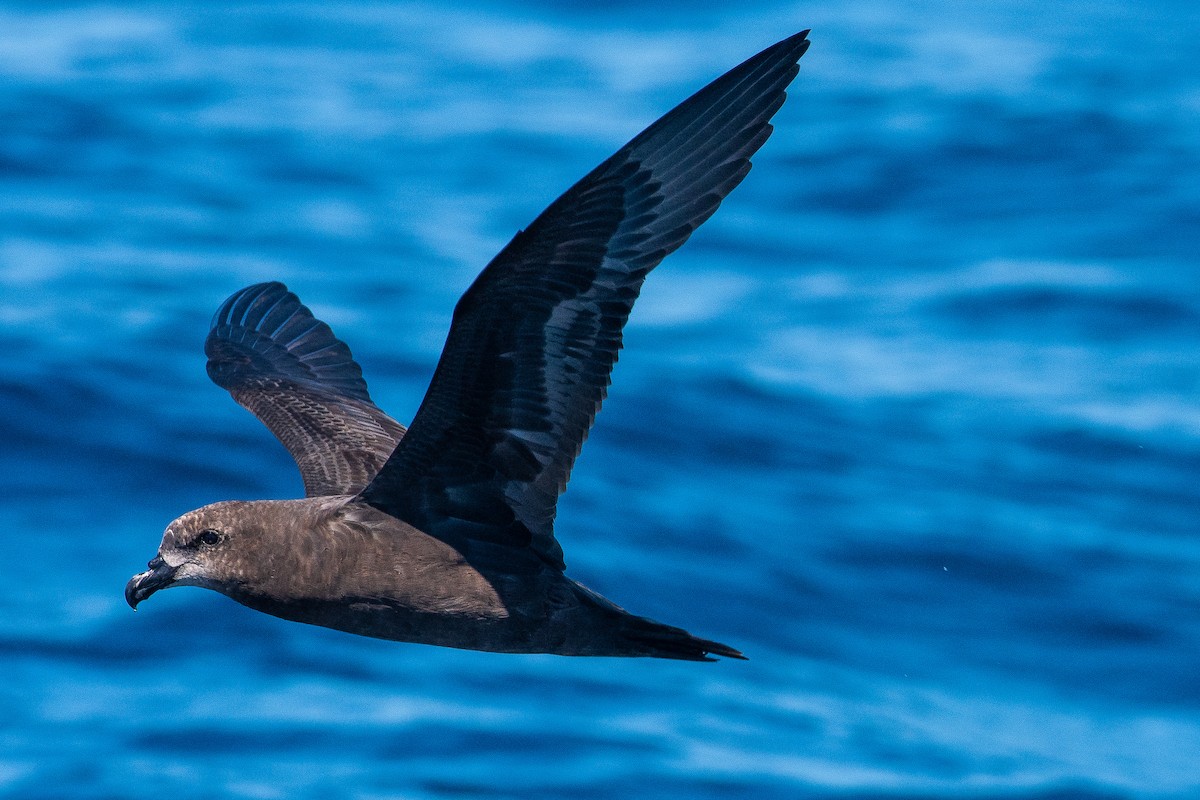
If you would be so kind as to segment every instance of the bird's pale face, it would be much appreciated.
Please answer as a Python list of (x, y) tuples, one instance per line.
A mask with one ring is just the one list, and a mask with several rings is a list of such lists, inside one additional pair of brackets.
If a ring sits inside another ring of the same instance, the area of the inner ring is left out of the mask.
[(158, 590), (179, 586), (198, 586), (224, 592), (246, 579), (235, 565), (248, 563), (237, 557), (238, 552), (247, 546), (254, 535), (241, 524), (230, 524), (237, 517), (236, 508), (242, 503), (226, 502), (203, 507), (188, 513), (175, 520), (166, 528), (156, 557), (148, 563), (149, 569), (131, 578), (126, 587), (125, 594), (127, 601), (133, 608)]

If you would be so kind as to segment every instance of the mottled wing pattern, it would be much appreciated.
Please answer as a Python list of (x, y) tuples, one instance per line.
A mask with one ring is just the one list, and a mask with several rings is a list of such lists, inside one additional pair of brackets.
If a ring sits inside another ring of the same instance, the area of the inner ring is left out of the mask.
[(443, 539), (464, 552), (503, 557), (502, 548), (530, 546), (548, 564), (563, 567), (562, 551), (552, 533), (556, 504), (607, 389), (621, 343), (621, 333), (647, 273), (688, 238), (750, 170), (750, 157), (771, 135), (770, 117), (779, 109), (808, 44), (805, 31), (775, 45), (727, 73), (660, 119), (556, 200), (494, 258), (457, 304), (447, 341), (426, 396), (405, 438), (361, 496), (368, 502)]
[(205, 346), (208, 375), (258, 418), (277, 436), (297, 462), (308, 496), (358, 493), (376, 474), (406, 430), (372, 403), (360, 368), (345, 345), (280, 282), (252, 285), (230, 296), (216, 312)]

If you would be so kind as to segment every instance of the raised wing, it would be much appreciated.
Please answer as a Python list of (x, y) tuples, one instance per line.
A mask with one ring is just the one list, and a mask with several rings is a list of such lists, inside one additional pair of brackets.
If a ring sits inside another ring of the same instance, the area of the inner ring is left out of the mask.
[(806, 31), (778, 43), (725, 74), (664, 116), (556, 200), (493, 259), (457, 304), (446, 345), (425, 398), (406, 436), (361, 496), (364, 500), (452, 544), (463, 552), (503, 558), (504, 548), (530, 546), (546, 563), (563, 568), (562, 551), (552, 533), (556, 504), (605, 394), (621, 342), (621, 332), (647, 273), (715, 212), (721, 201), (749, 173), (751, 156), (771, 134), (770, 118), (780, 107), (808, 44)]
[(228, 390), (236, 401), (256, 415), (280, 440), (298, 463), (307, 496), (356, 494), (377, 474), (406, 430), (377, 407), (371, 400), (360, 368), (345, 345), (280, 282), (251, 285), (228, 298), (216, 312), (205, 345), (208, 373), (214, 382)]

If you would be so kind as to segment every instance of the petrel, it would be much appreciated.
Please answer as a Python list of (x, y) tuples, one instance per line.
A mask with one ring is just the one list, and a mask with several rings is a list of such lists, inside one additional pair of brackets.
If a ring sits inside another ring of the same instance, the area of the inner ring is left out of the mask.
[(809, 43), (806, 30), (775, 44), (723, 75), (654, 123), (559, 197), (491, 261), (457, 303), (444, 349), (424, 398), (407, 430), (375, 405), (349, 349), (280, 282), (260, 283), (235, 292), (216, 312), (205, 346), (208, 375), (269, 428), (294, 457), (304, 482), (304, 499), (216, 503), (185, 514), (168, 525), (155, 558), (125, 586), (132, 608), (162, 588), (191, 585), (215, 590), (253, 609), (283, 618), (373, 637), (485, 651), (597, 656), (644, 656), (701, 661), (744, 657), (737, 649), (631, 613), (566, 576), (563, 552), (553, 533), (556, 504), (608, 388), (626, 322), (646, 275), (708, 219), (751, 169), (750, 158), (766, 140)]

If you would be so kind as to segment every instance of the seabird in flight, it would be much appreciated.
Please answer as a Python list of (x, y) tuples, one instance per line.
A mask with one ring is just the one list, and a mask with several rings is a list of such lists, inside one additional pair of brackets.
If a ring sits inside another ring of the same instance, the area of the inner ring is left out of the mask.
[(487, 651), (712, 660), (711, 655), (743, 658), (736, 649), (630, 613), (566, 576), (562, 550), (553, 533), (556, 504), (607, 390), (626, 322), (646, 275), (690, 236), (745, 177), (809, 45), (806, 30), (774, 45), (723, 75), (654, 123), (563, 194), (501, 250), (457, 303), (445, 346), (420, 408), (407, 430), (375, 405), (350, 350), (280, 282), (262, 283), (242, 289), (220, 305), (205, 345), (208, 375), (271, 429), (295, 459), (305, 484), (305, 499), (219, 502), (185, 514), (167, 527), (156, 557), (125, 588), (133, 608), (160, 589), (191, 585), (215, 590), (253, 609), (287, 619), (379, 638)]

